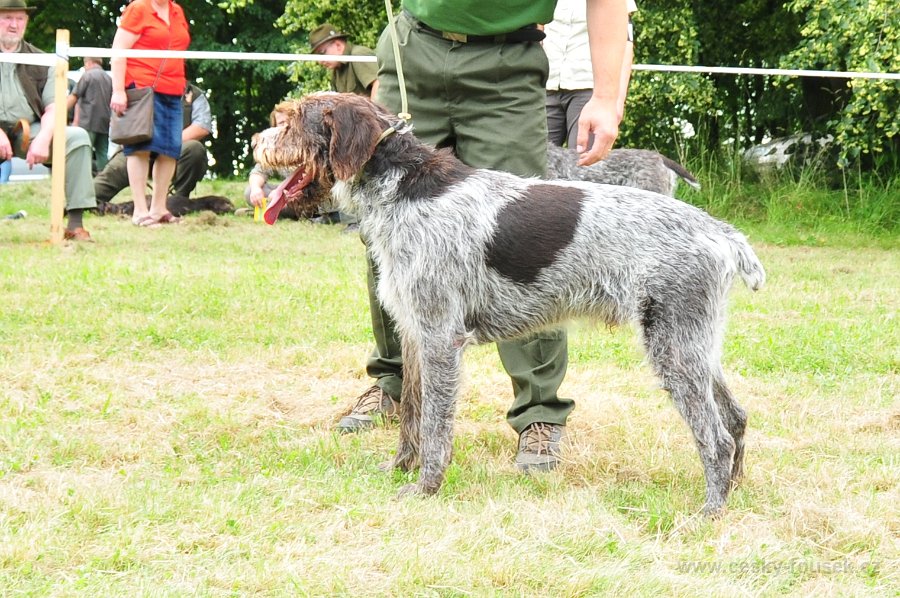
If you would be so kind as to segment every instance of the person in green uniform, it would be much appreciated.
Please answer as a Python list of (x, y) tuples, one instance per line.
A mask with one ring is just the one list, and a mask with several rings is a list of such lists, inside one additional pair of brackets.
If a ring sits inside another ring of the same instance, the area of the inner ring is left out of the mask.
[[(0, 161), (10, 160), (15, 156), (24, 157), (29, 167), (39, 164), (46, 164), (50, 159), (54, 131), (55, 109), (66, 110), (65, 99), (60, 107), (55, 107), (55, 68), (23, 63), (0, 62)], [(89, 136), (83, 128), (66, 126), (64, 139), (57, 139), (56, 143), (65, 143), (65, 193), (67, 221), (64, 239), (76, 241), (92, 241), (90, 234), (83, 226), (83, 212), (96, 207), (96, 199), (91, 182), (92, 148)], [(0, 53), (42, 54), (41, 50), (24, 40), (30, 14), (36, 8), (27, 6), (25, 0), (0, 0)]]
[[(540, 44), (544, 34), (537, 25), (552, 21), (556, 0), (507, 0), (489, 3), (482, 0), (403, 0), (396, 28), (415, 136), (438, 147), (449, 147), (469, 166), (502, 170), (523, 176), (545, 175), (547, 139), (545, 100), (548, 60)], [(501, 361), (511, 377), (515, 397), (506, 419), (520, 436), (515, 465), (523, 472), (550, 470), (558, 464), (566, 420), (575, 403), (556, 394), (567, 368), (567, 343), (564, 329), (539, 333), (526, 339), (497, 343)], [(624, 0), (586, 0), (594, 83), (592, 95), (580, 116), (577, 148), (582, 166), (594, 163), (608, 154), (618, 134), (617, 99), (627, 20)], [(367, 373), (376, 383), (362, 394), (337, 428), (348, 433), (372, 427), (374, 420), (397, 413), (402, 381), (402, 356), (393, 323), (378, 303), (375, 292), (378, 274), (369, 258), (368, 286), (376, 347), (367, 364)], [(389, 27), (383, 32), (377, 46), (379, 85), (375, 101), (398, 114), (401, 108), (400, 90)]]
[[(352, 93), (373, 98), (378, 88), (377, 73), (377, 65), (373, 62), (349, 62), (321, 60), (320, 63), (331, 71), (331, 84), (334, 91), (345, 93)], [(311, 32), (309, 38), (313, 54), (337, 56), (374, 56), (374, 52), (368, 48), (350, 43), (346, 35), (329, 23), (324, 23)]]

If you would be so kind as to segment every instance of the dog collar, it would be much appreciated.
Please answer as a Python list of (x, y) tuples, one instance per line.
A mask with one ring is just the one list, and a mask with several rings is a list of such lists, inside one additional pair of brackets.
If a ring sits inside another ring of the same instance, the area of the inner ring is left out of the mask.
[(396, 128), (392, 126), (382, 132), (376, 143), (376, 146), (386, 139), (388, 137), (397, 132)]

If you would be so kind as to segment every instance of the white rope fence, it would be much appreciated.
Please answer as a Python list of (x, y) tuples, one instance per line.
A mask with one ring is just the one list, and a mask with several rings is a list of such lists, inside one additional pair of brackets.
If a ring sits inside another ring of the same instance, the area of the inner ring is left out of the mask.
[[(239, 52), (208, 51), (116, 50), (105, 48), (69, 46), (69, 30), (57, 30), (55, 54), (0, 53), (0, 62), (56, 67), (55, 86), (55, 106), (65, 106), (68, 92), (69, 57), (126, 58), (172, 58), (196, 60), (234, 60), (298, 62), (323, 60), (324, 56), (308, 54)], [(900, 80), (900, 73), (891, 73), (786, 69), (636, 64), (631, 68), (636, 71), (704, 73), (798, 77), (822, 77), (856, 79)], [(63, 239), (62, 221), (65, 203), (64, 183), (65, 179), (65, 143), (54, 143), (52, 154), (51, 242), (58, 245)], [(64, 139), (67, 110), (55, 111), (54, 139)], [(329, 55), (326, 60), (336, 62), (376, 62), (375, 56), (339, 56)]]
[[(119, 50), (107, 48), (73, 46), (60, 58), (83, 57), (111, 58), (115, 57), (196, 59), (205, 60), (242, 60), (296, 62), (323, 60), (323, 56), (311, 54), (204, 51)], [(638, 71), (676, 72), (768, 76), (841, 78), (859, 79), (900, 80), (900, 73), (763, 68), (744, 67), (696, 66), (651, 64), (634, 64), (632, 69)], [(42, 54), (0, 54), (0, 62), (11, 62), (36, 65), (53, 66), (55, 59), (54, 55)], [(327, 60), (334, 62), (376, 62), (376, 56), (337, 56), (329, 55)]]
[(869, 72), (786, 69), (738, 67), (681, 66), (677, 65), (662, 65), (634, 64), (632, 70), (670, 72), (708, 73), (746, 75), (786, 76), (791, 77), (822, 77), (831, 78), (900, 80), (900, 73), (887, 73)]

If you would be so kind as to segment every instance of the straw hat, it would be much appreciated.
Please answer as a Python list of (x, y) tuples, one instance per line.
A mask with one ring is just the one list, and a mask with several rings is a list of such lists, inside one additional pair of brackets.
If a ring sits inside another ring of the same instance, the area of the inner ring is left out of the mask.
[[(347, 37), (347, 35), (337, 30), (334, 26), (329, 23), (324, 23), (312, 31), (309, 36), (309, 41), (312, 48), (312, 53), (316, 53), (316, 51), (319, 47), (328, 42), (335, 39), (342, 39)], [(6, 0), (0, 0), (1, 3)]]
[(22, 11), (30, 13), (34, 11), (36, 7), (29, 7), (24, 0), (0, 0), (0, 11)]

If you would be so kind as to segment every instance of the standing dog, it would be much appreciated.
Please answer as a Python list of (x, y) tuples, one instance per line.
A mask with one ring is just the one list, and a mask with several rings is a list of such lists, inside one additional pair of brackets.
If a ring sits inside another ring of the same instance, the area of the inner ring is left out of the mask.
[(315, 94), (296, 103), (285, 126), (266, 130), (254, 138), (255, 160), (267, 167), (299, 167), (279, 188), (264, 217), (272, 225), (285, 203), (317, 179), (330, 183), (344, 210), (360, 215), (360, 230), (381, 272), (377, 295), (398, 325), (404, 359), (400, 439), (393, 466), (406, 470), (420, 465), (420, 479), (400, 492), (434, 494), (442, 483), (451, 454), (454, 409), (461, 383), (462, 354), (466, 345), (512, 338), (577, 317), (590, 317), (610, 324), (637, 323), (649, 360), (694, 435), (706, 476), (706, 513), (720, 512), (733, 485), (741, 477), (746, 416), (726, 385), (720, 361), (726, 295), (736, 274), (754, 291), (764, 283), (764, 269), (742, 234), (694, 207), (662, 195), (626, 187), (521, 178), (505, 173), (467, 167), (445, 150), (437, 150), (417, 140), (404, 123), (362, 97), (348, 94)]
[(548, 179), (579, 180), (603, 184), (628, 186), (673, 196), (679, 179), (696, 189), (700, 189), (700, 184), (692, 174), (680, 164), (655, 151), (638, 149), (617, 149), (610, 151), (606, 158), (590, 166), (585, 167), (577, 165), (578, 153), (549, 143), (548, 152)]

